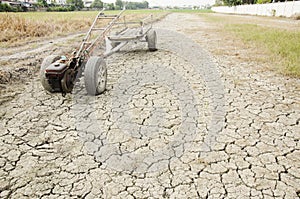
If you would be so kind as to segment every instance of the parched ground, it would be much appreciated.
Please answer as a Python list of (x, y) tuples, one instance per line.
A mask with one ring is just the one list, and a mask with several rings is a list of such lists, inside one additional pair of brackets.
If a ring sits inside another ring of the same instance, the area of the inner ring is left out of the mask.
[[(1, 71), (6, 74), (1, 83), (0, 136), (0, 198), (300, 198), (300, 132), (299, 128), (300, 112), (300, 80), (286, 77), (268, 69), (268, 63), (260, 62), (251, 46), (244, 45), (230, 35), (219, 34), (221, 31), (217, 24), (211, 23), (204, 17), (190, 14), (174, 13), (155, 25), (158, 35), (158, 52), (148, 52), (144, 44), (129, 45), (106, 60), (108, 68), (108, 84), (106, 93), (96, 97), (86, 95), (82, 77), (77, 83), (72, 94), (65, 97), (59, 94), (50, 94), (43, 91), (35, 70), (45, 55), (71, 52), (80, 40), (80, 34), (35, 44), (1, 53)], [(236, 20), (255, 20), (264, 25), (269, 24), (276, 25), (283, 23), (269, 18), (245, 17), (235, 17)], [(15, 81), (15, 85), (5, 84), (9, 79)]]

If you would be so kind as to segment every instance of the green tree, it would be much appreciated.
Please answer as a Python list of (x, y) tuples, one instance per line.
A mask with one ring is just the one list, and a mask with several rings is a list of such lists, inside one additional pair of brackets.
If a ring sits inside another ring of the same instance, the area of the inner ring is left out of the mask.
[(255, 4), (257, 0), (242, 0), (242, 4)]
[(18, 12), (22, 11), (21, 7), (17, 6), (19, 7), (13, 7), (5, 3), (1, 3), (0, 1), (0, 12)]
[(256, 4), (257, 3), (258, 4), (271, 3), (273, 1), (271, 0), (257, 0)]
[(149, 8), (149, 3), (147, 1), (143, 1), (140, 5), (142, 6), (140, 7), (144, 9)]
[(228, 6), (232, 6), (241, 5), (242, 4), (242, 0), (224, 0), (224, 4)]
[(115, 5), (116, 5), (116, 9), (122, 9), (123, 8), (123, 4), (122, 0), (116, 0)]
[(111, 10), (115, 10), (115, 7), (113, 3), (105, 3), (104, 5), (106, 9)]
[(83, 1), (81, 0), (67, 0), (67, 4), (72, 5), (73, 5), (78, 9), (82, 9), (84, 6)]
[(126, 4), (126, 9), (130, 10), (141, 9), (145, 9), (149, 7), (149, 3), (146, 1), (142, 1), (144, 2), (124, 2), (125, 6)]
[(46, 1), (47, 0), (39, 0), (37, 1), (38, 5), (40, 5), (44, 7), (47, 7), (48, 5)]
[(94, 0), (92, 4), (91, 5), (92, 8), (101, 8), (102, 10), (103, 6), (103, 2), (100, 0)]

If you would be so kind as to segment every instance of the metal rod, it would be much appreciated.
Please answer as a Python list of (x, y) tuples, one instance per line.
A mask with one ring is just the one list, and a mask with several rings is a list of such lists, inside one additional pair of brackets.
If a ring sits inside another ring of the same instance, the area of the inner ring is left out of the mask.
[(104, 39), (105, 35), (108, 31), (115, 23), (115, 21), (116, 21), (120, 18), (121, 14), (126, 10), (124, 9), (114, 18), (116, 19), (114, 19), (110, 22), (102, 33), (98, 35), (96, 39), (94, 40), (90, 46), (86, 48), (86, 51), (89, 52), (94, 46), (100, 38)]
[(137, 22), (134, 21), (130, 21), (132, 22), (124, 22), (126, 23), (122, 22), (120, 22), (114, 23), (117, 25), (121, 25), (134, 24), (140, 24), (140, 21), (135, 21)]
[(90, 28), (85, 37), (86, 38), (84, 38), (79, 50), (78, 51), (76, 55), (76, 57), (79, 57), (82, 52), (85, 45), (85, 42), (89, 39), (91, 32), (97, 21), (98, 17), (102, 14), (105, 9), (103, 8), (97, 15), (94, 20)]
[[(97, 43), (103, 42), (108, 33), (114, 25), (123, 25), (126, 27), (117, 34), (119, 34), (127, 30), (128, 29), (127, 25), (130, 24), (140, 24), (141, 28), (140, 32), (140, 36), (134, 37), (124, 37), (122, 43), (117, 46), (109, 51), (104, 53), (103, 56), (106, 57), (117, 51), (121, 48), (128, 43), (129, 40), (139, 40), (147, 34), (148, 32), (152, 27), (153, 20), (153, 15), (150, 15), (141, 20), (128, 22), (125, 19), (125, 15), (124, 17), (124, 21), (122, 22), (117, 22), (122, 14), (126, 9), (125, 10), (125, 6), (122, 11), (121, 11), (116, 15), (104, 15), (103, 11), (106, 9), (102, 9), (95, 18), (89, 30), (85, 36), (81, 45), (80, 48), (76, 54), (76, 58), (81, 58), (83, 52), (85, 56), (86, 55), (89, 55), (94, 48)], [(105, 19), (106, 17), (107, 19), (112, 18), (112, 20), (108, 23), (106, 27), (102, 28), (94, 28), (97, 22), (97, 20), (101, 19)], [(91, 38), (92, 32), (92, 31), (96, 31), (101, 29), (102, 33), (101, 31), (96, 38), (92, 41), (87, 42)], [(145, 24), (150, 24), (150, 27), (145, 28)], [(146, 22), (150, 17), (151, 19), (150, 23), (146, 23)]]
[(121, 34), (127, 30), (128, 30), (128, 27), (126, 27), (124, 28), (118, 32), (117, 32), (116, 36), (117, 35)]
[(108, 52), (104, 53), (103, 56), (105, 58), (106, 58), (114, 53), (118, 51), (128, 43), (128, 41), (127, 41), (120, 43), (120, 44)]

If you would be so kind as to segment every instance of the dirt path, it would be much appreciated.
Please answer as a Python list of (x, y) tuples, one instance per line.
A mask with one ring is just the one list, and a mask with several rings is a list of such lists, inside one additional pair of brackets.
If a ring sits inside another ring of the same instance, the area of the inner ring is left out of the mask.
[(0, 52), (1, 54), (0, 61), (6, 61), (18, 59), (19, 60), (25, 59), (34, 54), (40, 54), (41, 52), (46, 53), (48, 49), (54, 48), (52, 47), (60, 44), (64, 44), (66, 41), (69, 45), (75, 41), (80, 39), (85, 34), (81, 33), (77, 33), (79, 34), (74, 34), (64, 37), (57, 38), (51, 39), (45, 40), (47, 41), (30, 42), (27, 44), (22, 46), (6, 48), (5, 50), (1, 50)]
[[(0, 141), (0, 198), (150, 198), (295, 198), (299, 197), (300, 171), (300, 148), (299, 144), (300, 96), (299, 80), (285, 77), (268, 70), (265, 66), (249, 58), (249, 49), (242, 49), (234, 45), (236, 41), (226, 40), (218, 34), (216, 27), (197, 15), (175, 13), (169, 15), (155, 26), (158, 33), (159, 50), (155, 52), (148, 52), (144, 44), (134, 44), (111, 56), (107, 61), (109, 74), (107, 91), (102, 95), (95, 97), (87, 96), (81, 79), (76, 85), (73, 93), (64, 97), (58, 94), (49, 94), (43, 91), (37, 77), (20, 87), (17, 95), (1, 106)], [(23, 62), (38, 62), (45, 53), (57, 53), (66, 52), (70, 47), (67, 42), (57, 47), (52, 45), (42, 53)]]

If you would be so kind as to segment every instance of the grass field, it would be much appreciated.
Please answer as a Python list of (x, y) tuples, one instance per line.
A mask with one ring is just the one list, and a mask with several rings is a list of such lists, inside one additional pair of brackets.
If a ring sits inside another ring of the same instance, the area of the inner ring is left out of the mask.
[[(283, 74), (292, 76), (296, 77), (300, 77), (300, 28), (290, 27), (279, 27), (276, 22), (277, 18), (256, 18), (258, 21), (249, 20), (248, 18), (243, 19), (234, 17), (226, 16), (218, 16), (207, 14), (201, 14), (201, 16), (205, 17), (209, 22), (217, 24), (223, 30), (232, 34), (232, 39), (240, 39), (247, 44), (254, 46), (264, 52), (266, 52), (265, 56), (267, 60), (273, 68)], [(263, 25), (264, 23), (268, 23), (267, 25)]]
[[(15, 13), (0, 13), (0, 30), (2, 34), (0, 36), (0, 47), (4, 47), (17, 46), (24, 43), (41, 38), (60, 36), (78, 32), (81, 31), (85, 31), (89, 28), (98, 12), (99, 11), (79, 11), (77, 12), (37, 12)], [(154, 16), (154, 21), (162, 17), (167, 14), (167, 12), (154, 10), (138, 10), (136, 11), (126, 11), (125, 14), (127, 20), (141, 19), (147, 16), (152, 12)], [(116, 14), (120, 11), (108, 11), (105, 13), (112, 14)]]
[(262, 27), (257, 25), (245, 24), (237, 24), (233, 25), (227, 25), (226, 29), (236, 34), (246, 42), (253, 43), (259, 47), (266, 48), (270, 52), (271, 56), (271, 61), (278, 64), (273, 66), (281, 72), (289, 75), (296, 76), (300, 77), (300, 31), (295, 31), (281, 30), (279, 29)]

